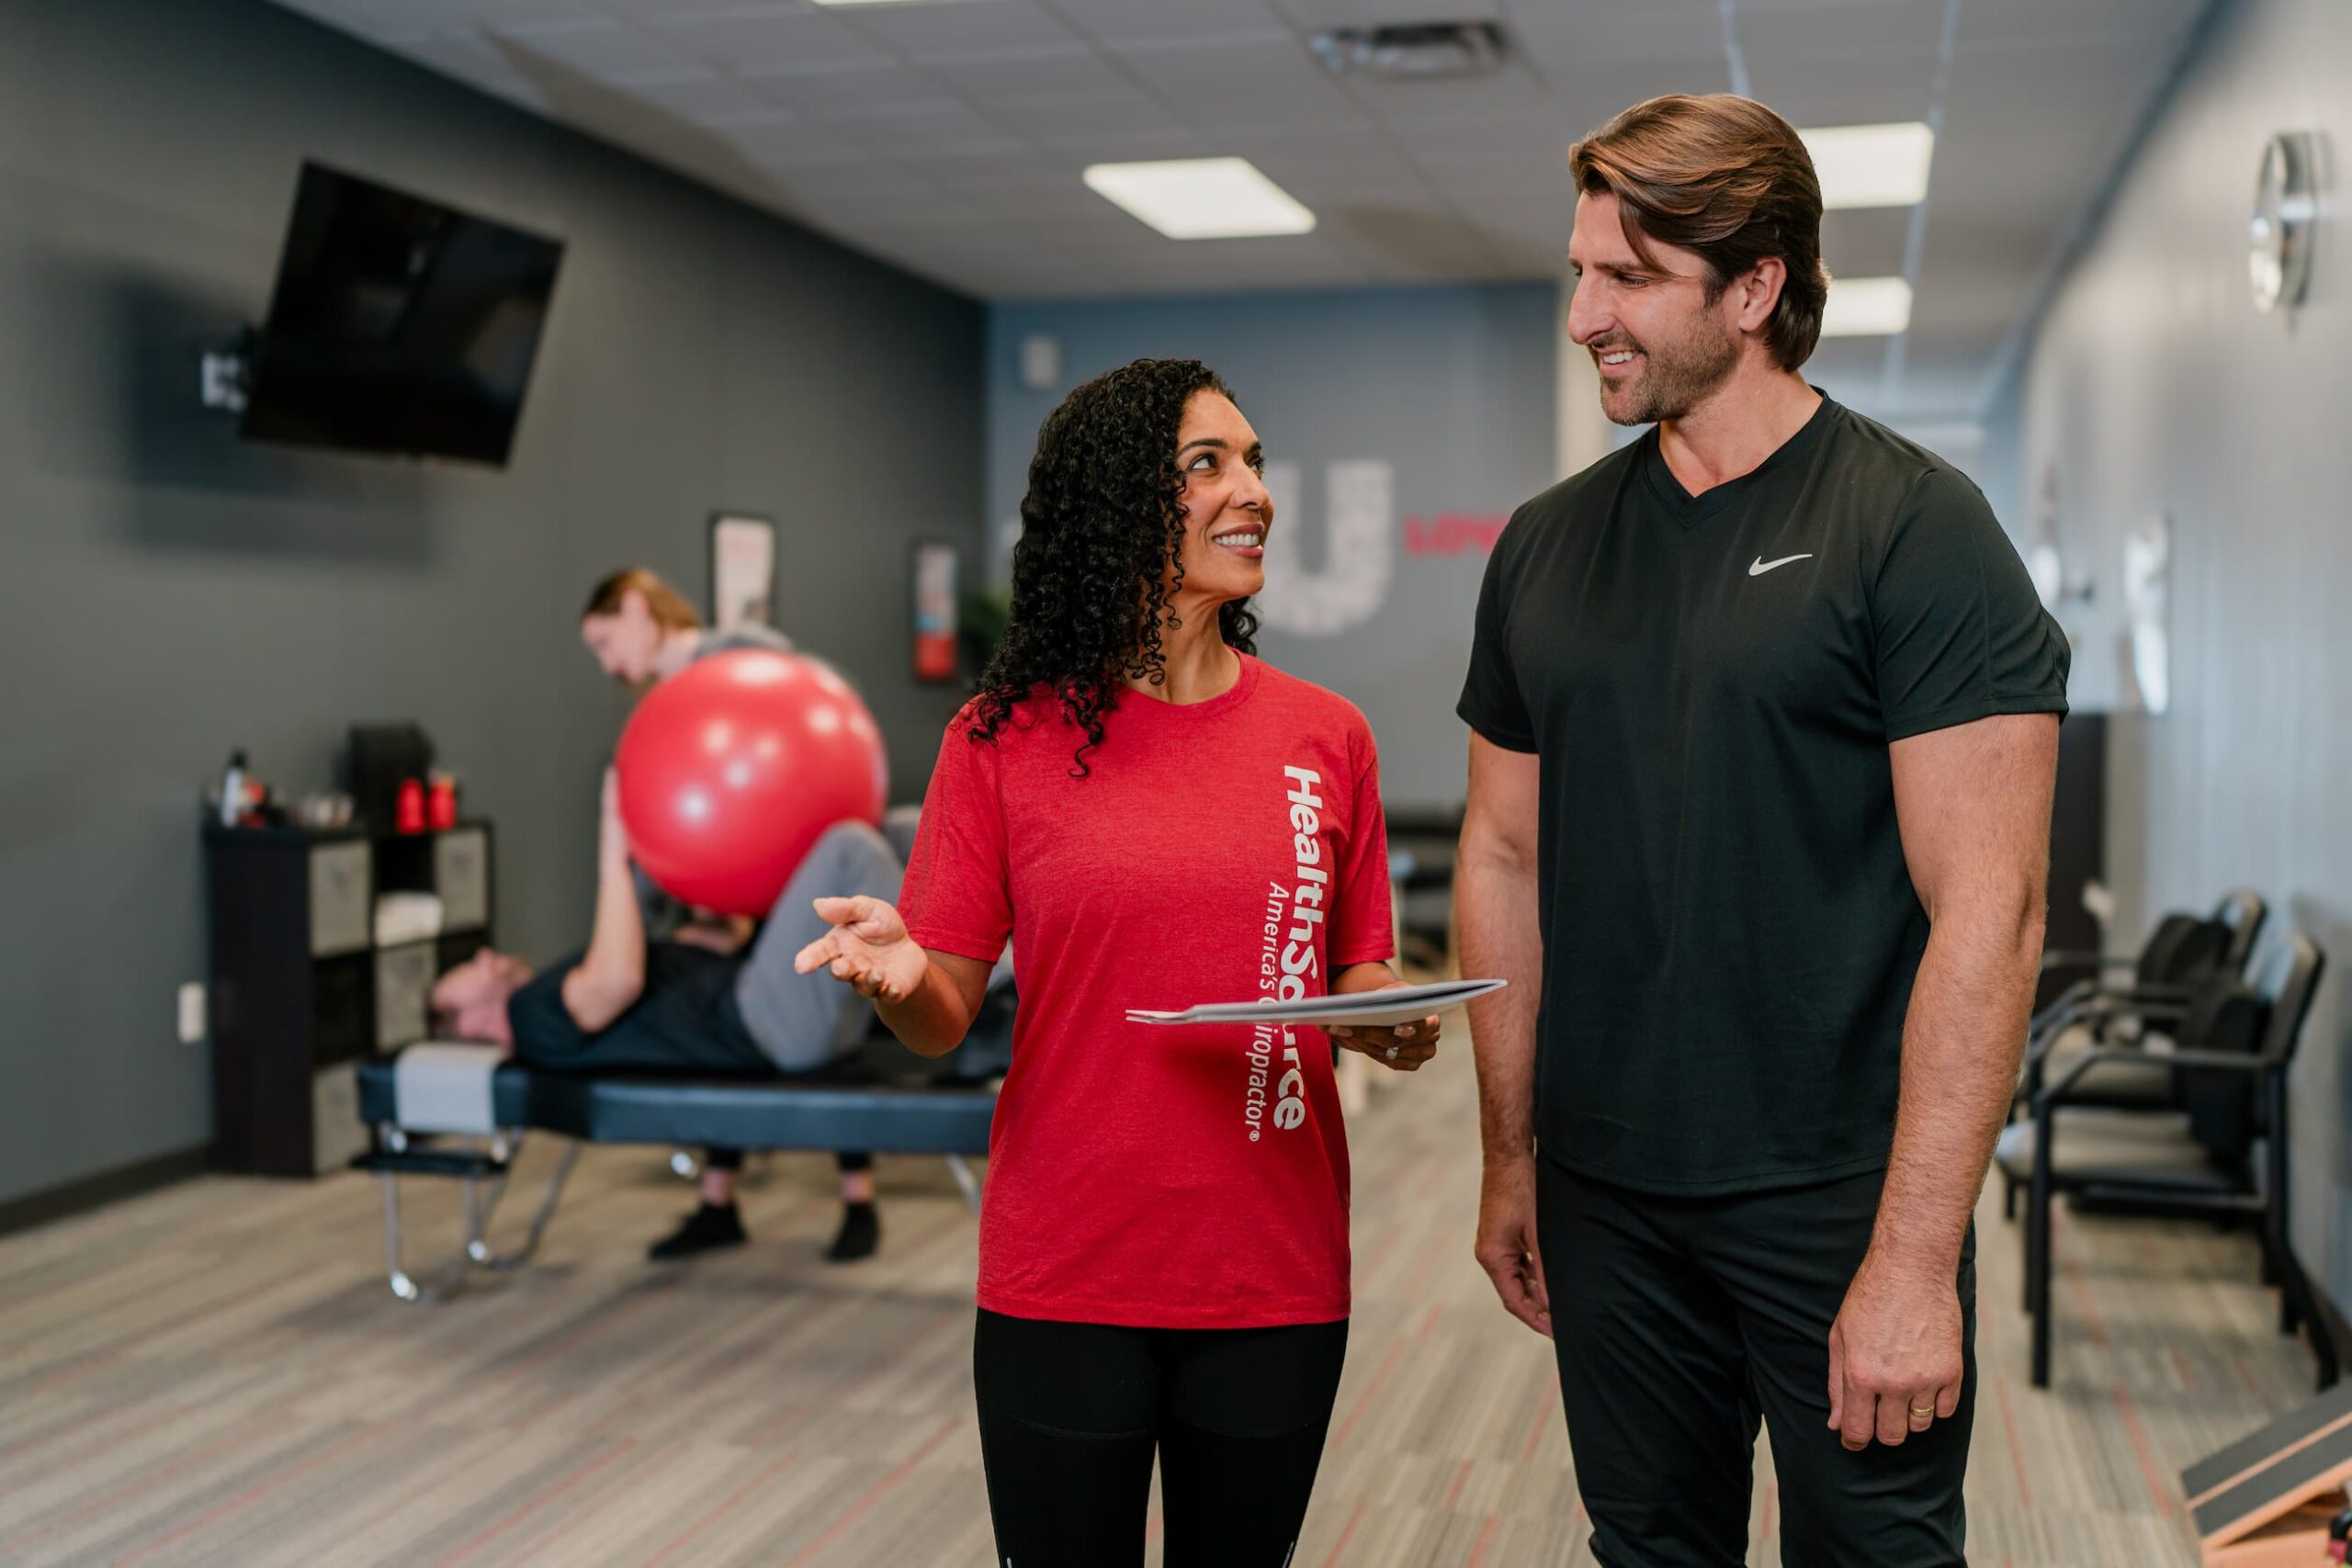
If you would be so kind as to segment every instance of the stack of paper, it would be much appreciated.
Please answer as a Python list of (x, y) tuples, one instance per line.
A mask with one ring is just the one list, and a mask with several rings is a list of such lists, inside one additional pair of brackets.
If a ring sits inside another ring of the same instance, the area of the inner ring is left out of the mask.
[(1503, 988), (1509, 982), (1499, 979), (1466, 979), (1338, 996), (1307, 996), (1293, 1001), (1272, 1000), (1202, 1004), (1178, 1011), (1130, 1010), (1127, 1021), (1143, 1024), (1296, 1024), (1383, 1027), (1417, 1021)]

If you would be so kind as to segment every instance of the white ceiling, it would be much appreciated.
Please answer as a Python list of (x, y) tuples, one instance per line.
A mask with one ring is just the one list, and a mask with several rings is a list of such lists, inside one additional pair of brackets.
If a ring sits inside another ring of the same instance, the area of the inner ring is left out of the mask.
[[(1744, 88), (1801, 126), (1917, 119), (1942, 118), (1905, 337), (1825, 342), (1812, 372), (1889, 417), (1972, 417), (1984, 403), (2001, 344), (2031, 309), (2069, 228), (2101, 188), (2207, 0), (942, 0), (827, 9), (801, 0), (279, 0), (289, 6), (501, 96), (649, 156), (941, 283), (990, 299), (1556, 277), (1572, 219), (1565, 146), (1621, 107), (1658, 92)], [(1319, 216), (1315, 232), (1290, 238), (1182, 242), (1165, 240), (1080, 184), (1083, 164), (1103, 160), (1223, 154), (1246, 156)], [(1519, 47), (1503, 73), (1469, 82), (1385, 83), (1327, 74), (1306, 40), (1325, 27), (1456, 17), (1500, 19)], [(1908, 211), (1828, 213), (1824, 245), (1833, 276), (1904, 272)], [(1958, 6), (1949, 58), (1940, 48), (1950, 6)]]

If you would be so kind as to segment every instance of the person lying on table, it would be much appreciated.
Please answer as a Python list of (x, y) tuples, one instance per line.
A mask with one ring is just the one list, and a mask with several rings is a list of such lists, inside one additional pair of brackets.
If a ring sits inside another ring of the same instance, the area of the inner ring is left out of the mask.
[[(861, 823), (840, 823), (819, 839), (751, 940), (730, 949), (696, 940), (648, 940), (613, 777), (608, 770), (603, 787), (596, 913), (589, 947), (538, 972), (521, 957), (486, 947), (437, 979), (431, 998), (436, 1034), (503, 1045), (531, 1066), (580, 1073), (621, 1069), (720, 1076), (809, 1073), (842, 1055), (846, 991), (822, 976), (795, 975), (794, 955), (830, 928), (810, 908), (816, 895), (851, 885), (876, 897), (896, 897), (902, 873), (897, 855), (878, 832)], [(871, 1254), (879, 1237), (871, 1201), (846, 1205), (842, 1229), (826, 1256), (836, 1261)]]

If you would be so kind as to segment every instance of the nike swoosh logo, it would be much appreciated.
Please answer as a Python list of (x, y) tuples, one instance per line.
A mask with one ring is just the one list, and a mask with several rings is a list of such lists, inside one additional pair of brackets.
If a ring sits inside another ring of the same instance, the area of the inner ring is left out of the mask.
[(1749, 569), (1748, 576), (1756, 577), (1798, 560), (1812, 558), (1811, 552), (1785, 557), (1767, 563), (1759, 556)]

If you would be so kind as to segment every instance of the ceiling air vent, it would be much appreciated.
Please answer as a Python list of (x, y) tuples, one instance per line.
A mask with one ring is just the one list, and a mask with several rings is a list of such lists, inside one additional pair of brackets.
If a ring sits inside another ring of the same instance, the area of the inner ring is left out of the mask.
[(1309, 42), (1318, 57), (1334, 74), (1354, 73), (1391, 80), (1438, 80), (1484, 75), (1500, 69), (1509, 52), (1508, 39), (1500, 24), (1482, 21), (1452, 21), (1329, 29), (1314, 36)]

